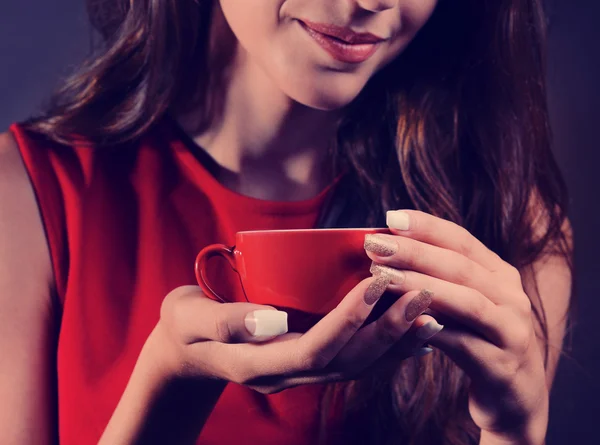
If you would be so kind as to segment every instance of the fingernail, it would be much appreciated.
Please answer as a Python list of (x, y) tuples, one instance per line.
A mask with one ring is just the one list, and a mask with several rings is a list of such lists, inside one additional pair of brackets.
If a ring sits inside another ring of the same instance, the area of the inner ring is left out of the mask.
[(287, 313), (283, 311), (271, 310), (258, 310), (250, 313), (245, 317), (245, 325), (250, 334), (256, 337), (271, 336), (278, 336), (288, 332)]
[(388, 211), (386, 214), (386, 222), (388, 227), (400, 230), (409, 230), (410, 223), (410, 218), (408, 213), (401, 211)]
[(365, 237), (364, 246), (365, 250), (366, 250), (380, 256), (385, 257), (390, 256), (397, 252), (398, 248), (397, 244), (392, 240), (388, 237), (377, 234), (367, 234)]
[(370, 269), (370, 273), (371, 273), (375, 276), (382, 274), (388, 274), (391, 278), (391, 283), (396, 284), (401, 284), (405, 281), (406, 277), (405, 272), (394, 268), (378, 264), (373, 262)]
[(417, 357), (421, 357), (430, 353), (434, 350), (433, 349), (429, 347), (421, 347), (420, 349), (415, 352), (414, 356)]
[(384, 293), (391, 281), (391, 277), (385, 274), (381, 274), (371, 283), (365, 292), (364, 297), (364, 302), (368, 305), (372, 305), (376, 303)]
[(420, 293), (411, 300), (408, 304), (405, 311), (405, 319), (409, 322), (413, 321), (430, 305), (433, 296), (433, 292), (423, 289)]
[(431, 338), (443, 329), (443, 325), (440, 324), (433, 320), (427, 323), (416, 330), (415, 334), (418, 339), (427, 340)]

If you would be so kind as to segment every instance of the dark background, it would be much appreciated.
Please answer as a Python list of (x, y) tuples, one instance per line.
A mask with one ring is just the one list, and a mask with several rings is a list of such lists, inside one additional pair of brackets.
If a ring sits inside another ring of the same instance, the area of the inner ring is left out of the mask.
[[(562, 358), (553, 390), (548, 445), (600, 443), (594, 431), (600, 420), (600, 387), (597, 377), (600, 373), (600, 333), (596, 329), (595, 317), (600, 310), (600, 169), (600, 154), (595, 131), (600, 125), (600, 89), (596, 83), (600, 76), (600, 3), (593, 0), (551, 0), (548, 9), (550, 22), (549, 63), (550, 101), (555, 139), (555, 153), (567, 179), (572, 197), (571, 219), (576, 235), (576, 259), (579, 307), (572, 345), (572, 358)], [(25, 0), (13, 1), (3, 0), (0, 9), (0, 130), (4, 131), (11, 122), (25, 118), (37, 109), (63, 76), (88, 53), (91, 40), (83, 0)]]

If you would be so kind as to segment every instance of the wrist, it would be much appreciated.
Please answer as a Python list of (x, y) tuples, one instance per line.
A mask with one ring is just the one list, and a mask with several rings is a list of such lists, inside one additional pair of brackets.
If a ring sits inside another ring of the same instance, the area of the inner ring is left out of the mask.
[(479, 445), (545, 445), (545, 441), (547, 429), (547, 424), (548, 416), (543, 414), (534, 418), (526, 424), (523, 428), (519, 428), (515, 431), (497, 432), (482, 430), (480, 438)]
[(148, 406), (144, 428), (140, 433), (138, 443), (144, 444), (155, 443), (195, 443), (205, 423), (225, 388), (228, 382), (195, 374), (190, 375), (186, 370), (185, 362), (181, 359), (181, 355), (159, 323), (148, 338), (138, 360), (140, 374), (148, 374), (147, 394)]
[(494, 431), (482, 429), (480, 438), (479, 445), (545, 445), (549, 415), (549, 396), (547, 392), (534, 403), (535, 408), (527, 413), (515, 418), (511, 421), (505, 421), (504, 425), (508, 428)]
[(213, 379), (197, 377), (184, 377), (174, 347), (160, 331), (158, 325), (148, 338), (142, 349), (125, 390), (100, 440), (100, 444), (160, 444), (164, 443), (193, 444), (196, 440), (225, 387), (226, 382)]

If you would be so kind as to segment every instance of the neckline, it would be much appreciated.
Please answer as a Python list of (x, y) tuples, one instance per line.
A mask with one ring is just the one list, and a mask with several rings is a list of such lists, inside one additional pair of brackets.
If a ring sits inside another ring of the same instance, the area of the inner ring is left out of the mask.
[(167, 115), (164, 119), (167, 123), (169, 143), (183, 156), (185, 162), (218, 197), (223, 201), (234, 207), (257, 213), (284, 215), (294, 215), (316, 213), (321, 209), (330, 193), (343, 177), (343, 172), (339, 175), (315, 196), (307, 199), (294, 201), (276, 201), (257, 198), (242, 194), (227, 187), (217, 180), (214, 173), (221, 166), (200, 146), (185, 132), (175, 118)]

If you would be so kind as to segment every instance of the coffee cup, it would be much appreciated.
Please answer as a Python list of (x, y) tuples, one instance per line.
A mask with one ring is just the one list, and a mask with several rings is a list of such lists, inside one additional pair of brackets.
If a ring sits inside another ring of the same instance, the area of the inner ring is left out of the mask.
[(195, 268), (198, 284), (209, 298), (223, 302), (236, 302), (226, 296), (220, 295), (214, 290), (207, 276), (207, 264), (210, 259), (217, 256), (225, 258), (239, 277), (243, 291), (244, 301), (264, 305), (269, 305), (288, 312), (289, 331), (305, 332), (321, 318), (338, 305), (348, 292), (362, 280), (370, 276), (371, 261), (363, 250), (365, 234), (389, 233), (389, 229), (312, 229), (243, 231), (236, 234), (234, 247), (221, 244), (210, 245), (201, 250), (196, 259)]

